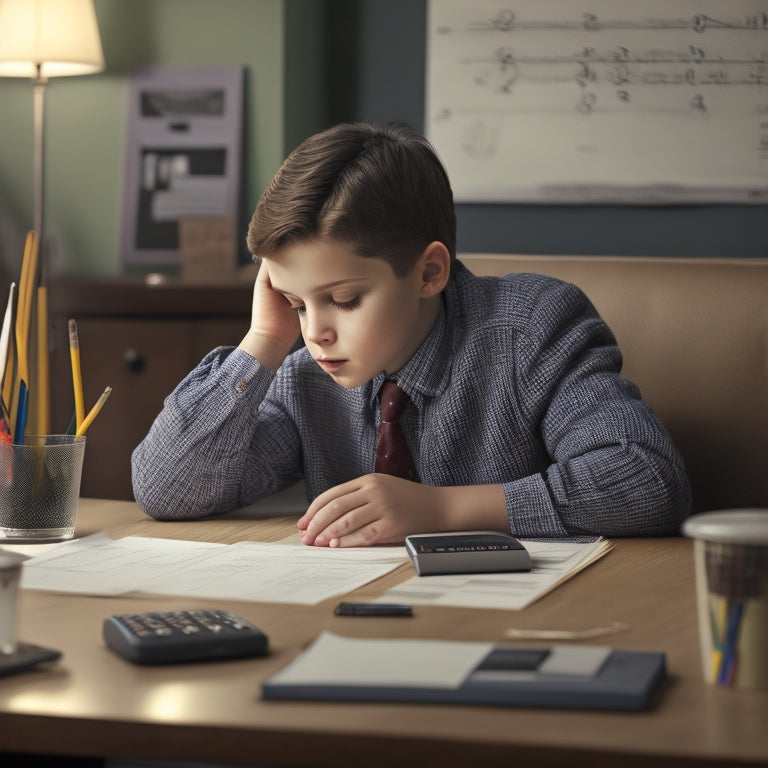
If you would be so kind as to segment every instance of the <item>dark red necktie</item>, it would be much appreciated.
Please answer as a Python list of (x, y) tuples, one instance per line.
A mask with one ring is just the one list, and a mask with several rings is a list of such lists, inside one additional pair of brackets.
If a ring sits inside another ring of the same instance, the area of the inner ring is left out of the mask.
[(400, 422), (400, 418), (408, 399), (407, 394), (393, 381), (386, 381), (383, 386), (381, 392), (381, 422), (378, 439), (374, 472), (390, 474), (408, 479), (412, 478), (413, 472), (411, 455)]

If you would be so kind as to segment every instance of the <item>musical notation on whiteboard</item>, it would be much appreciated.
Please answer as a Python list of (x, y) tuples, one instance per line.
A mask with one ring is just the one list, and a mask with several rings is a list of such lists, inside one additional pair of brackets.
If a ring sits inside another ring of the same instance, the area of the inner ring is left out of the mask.
[[(718, 11), (720, 17), (716, 18), (698, 12), (687, 17), (671, 17), (675, 9), (674, 3), (664, 10), (668, 17), (618, 19), (609, 17), (601, 18), (597, 14), (586, 12), (574, 20), (565, 19), (551, 21), (537, 20), (518, 20), (514, 11), (506, 6), (486, 21), (472, 26), (478, 29), (491, 27), (500, 31), (525, 30), (573, 30), (584, 29), (592, 31), (605, 30), (691, 30), (697, 32), (704, 32), (708, 29), (751, 30), (768, 30), (768, 12), (747, 13), (743, 16), (732, 14), (732, 8), (720, 1)], [(448, 31), (449, 26), (442, 26), (440, 32)], [(645, 6), (634, 13), (645, 13)], [(723, 12), (731, 13), (730, 18), (722, 16)], [(689, 4), (689, 8), (696, 8), (698, 4)]]
[(561, 202), (768, 202), (768, 0), (648, 0), (639, 4), (608, 0), (519, 0), (512, 2), (457, 0), (429, 0), (426, 132), (447, 165), (458, 201)]

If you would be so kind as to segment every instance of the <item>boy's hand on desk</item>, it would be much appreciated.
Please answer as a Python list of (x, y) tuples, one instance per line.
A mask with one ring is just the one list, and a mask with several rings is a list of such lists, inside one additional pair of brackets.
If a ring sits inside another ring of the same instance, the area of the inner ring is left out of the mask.
[(299, 319), (295, 310), (291, 308), (290, 303), (284, 296), (273, 289), (269, 278), (268, 265), (262, 260), (254, 287), (250, 330), (239, 346), (271, 370), (276, 370), (295, 343), (300, 333)]
[(480, 528), (509, 531), (503, 493), (500, 486), (439, 487), (421, 484), (390, 475), (376, 473), (369, 474), (332, 488), (317, 497), (297, 523), (304, 545), (339, 547), (366, 546), (374, 544), (402, 543), (409, 534)]
[(402, 543), (406, 535), (413, 533), (416, 526), (423, 531), (431, 530), (433, 498), (441, 489), (423, 485), (387, 474), (369, 474), (329, 489), (315, 499), (297, 524), (304, 544), (319, 546), (344, 547), (388, 543)]

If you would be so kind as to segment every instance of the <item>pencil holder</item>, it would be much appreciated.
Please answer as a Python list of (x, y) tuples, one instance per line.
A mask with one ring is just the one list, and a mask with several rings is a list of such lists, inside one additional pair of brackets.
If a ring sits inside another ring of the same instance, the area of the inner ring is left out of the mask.
[(0, 539), (47, 541), (70, 539), (74, 534), (86, 438), (82, 436), (62, 435), (27, 436), (23, 444), (0, 443)]
[(693, 516), (684, 523), (683, 533), (696, 539), (694, 544), (699, 631), (703, 673), (707, 682), (722, 687), (768, 689), (768, 510), (748, 509), (706, 513)]

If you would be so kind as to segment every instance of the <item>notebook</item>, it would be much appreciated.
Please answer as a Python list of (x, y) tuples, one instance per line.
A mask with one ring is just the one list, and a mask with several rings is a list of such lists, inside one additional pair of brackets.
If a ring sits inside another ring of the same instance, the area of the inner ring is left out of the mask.
[(347, 638), (326, 632), (282, 670), (263, 683), (262, 694), (265, 699), (392, 702), (414, 702), (611, 710), (642, 710), (649, 706), (652, 695), (666, 675), (665, 653), (618, 650), (603, 646), (567, 644), (527, 648), (480, 643), (433, 640), (365, 639)]

